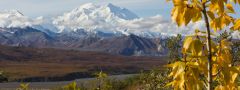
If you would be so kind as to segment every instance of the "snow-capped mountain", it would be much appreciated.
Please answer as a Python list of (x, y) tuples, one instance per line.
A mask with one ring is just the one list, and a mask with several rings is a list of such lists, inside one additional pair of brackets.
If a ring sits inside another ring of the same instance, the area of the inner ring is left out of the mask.
[(71, 11), (71, 12), (66, 13), (65, 12), (63, 16), (59, 16), (53, 20), (53, 24), (59, 29), (59, 32), (66, 32), (75, 31), (79, 29), (84, 29), (87, 31), (91, 31), (95, 32), (96, 31), (100, 31), (106, 33), (116, 33), (118, 32), (115, 27), (118, 27), (119, 24), (122, 23), (127, 20), (131, 20), (139, 18), (137, 15), (125, 8), (121, 8), (112, 4), (101, 5), (97, 5), (92, 3), (87, 3)]
[(129, 35), (133, 34), (138, 36), (150, 38), (164, 38), (170, 36), (174, 36), (178, 34), (186, 35), (193, 34), (195, 29), (197, 28), (201, 30), (205, 30), (204, 21), (200, 21), (196, 23), (191, 23), (187, 26), (184, 26), (179, 28), (174, 22), (167, 20), (163, 17), (159, 15), (153, 16), (152, 17), (140, 18), (135, 14), (129, 10), (124, 8), (119, 7), (112, 4), (99, 5), (91, 3), (86, 3), (88, 4), (81, 5), (80, 7), (76, 8), (69, 12), (65, 13), (61, 16), (59, 16), (53, 19), (53, 23), (58, 29), (57, 33), (69, 33), (75, 36), (78, 36), (73, 32), (80, 32), (77, 30), (83, 30), (85, 34), (86, 33), (95, 34), (102, 37), (116, 36)]
[[(166, 20), (161, 16), (159, 15), (151, 17), (145, 18), (140, 18), (135, 14), (129, 10), (128, 9), (119, 7), (112, 4), (111, 3), (103, 5), (97, 5), (92, 3), (88, 3), (86, 4), (79, 6), (81, 7), (76, 8), (69, 12), (65, 13), (61, 16), (59, 16), (53, 20), (53, 24), (58, 28), (58, 32), (56, 33), (67, 33), (78, 32), (78, 30), (83, 30), (87, 33), (93, 33), (99, 36), (105, 37), (106, 36), (118, 36), (134, 34), (140, 36), (150, 38), (163, 37), (175, 35), (179, 33), (185, 34), (190, 32), (189, 31), (185, 31), (179, 30), (178, 29), (175, 23), (170, 22)], [(189, 29), (193, 27), (188, 27)]]
[[(114, 5), (110, 3), (101, 5), (91, 3), (87, 3), (80, 6), (76, 8), (69, 12), (67, 12), (62, 15), (51, 19), (47, 19), (43, 17), (40, 17), (33, 19), (23, 15), (20, 11), (14, 10), (4, 11), (0, 12), (0, 28), (14, 28), (18, 27), (19, 28), (30, 27), (44, 32), (48, 34), (56, 33), (61, 34), (69, 35), (75, 37), (80, 37), (88, 35), (92, 35), (94, 34), (101, 37), (123, 36), (132, 34), (143, 37), (152, 38), (164, 38), (170, 36), (174, 36), (177, 34), (188, 35), (194, 33), (194, 30), (197, 28), (201, 30), (205, 30), (204, 22), (200, 21), (196, 23), (191, 23), (187, 26), (184, 26), (179, 28), (176, 24), (169, 20), (163, 19), (165, 18), (159, 15), (149, 17), (141, 18), (126, 8), (122, 8)], [(233, 35), (235, 38), (240, 39), (239, 31), (235, 31)]]
[[(177, 34), (177, 32), (182, 32), (181, 30), (177, 31), (178, 28), (175, 24), (165, 20), (160, 16), (159, 15), (147, 18), (140, 18), (135, 14), (129, 10), (125, 8), (121, 8), (112, 4), (98, 5), (91, 3), (87, 3), (69, 12), (65, 13), (61, 16), (59, 16), (53, 20), (53, 24), (57, 27), (59, 31), (56, 33), (61, 33), (78, 32), (78, 30), (83, 30), (88, 33), (93, 33), (103, 37), (108, 36), (117, 36), (134, 34), (140, 36), (151, 38), (160, 37), (164, 37), (167, 35), (165, 34), (170, 35), (170, 32), (171, 32), (171, 36)], [(176, 31), (168, 31), (166, 29), (176, 30)], [(187, 31), (183, 32), (186, 33)]]
[[(203, 30), (205, 30), (204, 24), (203, 20), (196, 23), (191, 23), (187, 26), (179, 27), (171, 21), (167, 20), (163, 17), (159, 15), (148, 17), (143, 18), (139, 17), (128, 9), (119, 7), (111, 4), (100, 5), (89, 3), (76, 8), (71, 11), (64, 14), (51, 19), (43, 18), (45, 17), (31, 18), (25, 16), (20, 12), (16, 10), (12, 10), (4, 11), (0, 12), (0, 44), (4, 45), (34, 47), (57, 48), (98, 51), (109, 52), (107, 53), (126, 55), (148, 55), (152, 56), (166, 55), (167, 51), (164, 45), (166, 41), (165, 37), (174, 36), (177, 34), (181, 34), (186, 35), (193, 34), (196, 28)], [(240, 39), (240, 35), (239, 31), (235, 31), (232, 35), (234, 39), (235, 38)]]

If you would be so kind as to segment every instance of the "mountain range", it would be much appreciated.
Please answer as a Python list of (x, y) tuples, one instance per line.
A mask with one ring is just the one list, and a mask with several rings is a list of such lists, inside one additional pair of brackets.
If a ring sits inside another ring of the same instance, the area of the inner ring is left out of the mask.
[[(190, 23), (190, 25), (185, 27), (178, 28), (176, 24), (170, 21), (164, 19), (164, 17), (158, 15), (151, 17), (141, 18), (129, 10), (128, 9), (119, 7), (112, 4), (98, 5), (92, 3), (88, 3), (76, 8), (69, 12), (67, 12), (60, 16), (54, 17), (50, 19), (42, 17), (39, 17), (35, 19), (25, 16), (20, 12), (16, 10), (9, 10), (0, 12), (0, 44), (5, 45), (23, 47), (53, 48), (68, 49), (82, 50), (91, 51), (100, 51), (107, 52), (113, 54), (118, 54), (130, 56), (130, 55), (143, 56), (157, 56), (166, 55), (167, 51), (164, 47), (165, 42), (166, 42), (165, 38), (169, 36), (174, 36), (179, 33), (180, 34), (187, 35), (193, 33), (195, 28), (203, 28), (204, 26), (203, 22), (201, 21), (196, 24)], [(234, 38), (240, 39), (239, 33), (240, 32), (236, 31), (232, 34)]]
[[(68, 33), (56, 33), (48, 34), (39, 30), (29, 27), (25, 27), (27, 28), (0, 28), (0, 43), (3, 45), (22, 47), (27, 47), (48, 48), (54, 48), (67, 49), (71, 49), (89, 51), (98, 51), (107, 52), (113, 54), (118, 54), (130, 56), (131, 55), (145, 56), (160, 55), (165, 55), (166, 53), (167, 52), (158, 50), (159, 47), (164, 44), (155, 43), (157, 42), (157, 40), (149, 38), (140, 37), (133, 34), (126, 36), (127, 35), (119, 36), (113, 36), (106, 38), (100, 37), (102, 36), (97, 36), (97, 34), (89, 34), (79, 31), (80, 32)], [(73, 34), (79, 35), (79, 37), (75, 37)]]

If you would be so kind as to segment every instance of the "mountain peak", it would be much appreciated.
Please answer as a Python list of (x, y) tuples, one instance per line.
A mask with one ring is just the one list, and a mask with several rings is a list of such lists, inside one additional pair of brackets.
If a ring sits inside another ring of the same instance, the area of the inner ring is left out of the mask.
[(121, 8), (119, 7), (118, 7), (112, 4), (113, 3), (109, 3), (105, 5), (110, 8)]
[(96, 30), (104, 30), (107, 32), (112, 32), (112, 30), (107, 30), (111, 25), (115, 26), (114, 25), (123, 21), (136, 19), (139, 18), (138, 16), (129, 10), (127, 9), (121, 8), (112, 4), (111, 3), (102, 5), (90, 3), (86, 3), (88, 4), (84, 4), (79, 7), (75, 9), (70, 12), (66, 13), (62, 16), (58, 16), (58, 17), (54, 19), (53, 23), (58, 27), (59, 31), (60, 32), (64, 32), (75, 31), (78, 29), (84, 29), (89, 31)]
[(107, 15), (105, 16), (109, 15), (113, 15), (112, 14), (117, 17), (121, 19), (129, 20), (139, 18), (137, 15), (125, 8), (122, 8), (112, 4), (113, 3), (109, 3), (102, 5), (91, 3), (87, 3), (80, 6), (80, 7), (73, 10), (72, 13), (83, 12), (82, 14), (92, 14), (90, 13), (94, 14)]
[(134, 19), (139, 18), (138, 16), (129, 10), (125, 8), (122, 8), (112, 4), (113, 3), (108, 3), (106, 6), (106, 8), (109, 8), (111, 13), (113, 13), (117, 16), (126, 20), (130, 20)]

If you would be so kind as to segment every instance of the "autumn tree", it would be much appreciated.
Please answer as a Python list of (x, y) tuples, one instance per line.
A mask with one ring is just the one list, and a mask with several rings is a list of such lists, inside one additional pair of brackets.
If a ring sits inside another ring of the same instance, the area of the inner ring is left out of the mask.
[(199, 21), (203, 20), (205, 22), (206, 30), (202, 30), (196, 29), (194, 34), (186, 37), (184, 41), (182, 50), (183, 58), (180, 60), (168, 65), (173, 71), (168, 75), (173, 78), (172, 82), (167, 85), (172, 85), (175, 90), (200, 90), (204, 89), (211, 90), (215, 89), (218, 90), (237, 90), (236, 80), (238, 76), (239, 72), (239, 67), (232, 65), (231, 44), (233, 44), (226, 39), (223, 39), (219, 42), (214, 41), (212, 38), (217, 36), (214, 33), (223, 29), (240, 30), (240, 19), (235, 18), (230, 15), (236, 14), (234, 9), (233, 4), (240, 4), (240, 0), (166, 0), (168, 1), (172, 1), (174, 6), (171, 13), (172, 19), (176, 22), (178, 26), (187, 25), (191, 22), (193, 23)]
[(182, 37), (179, 33), (175, 38), (175, 36), (169, 37), (166, 39), (166, 42), (165, 47), (167, 47), (170, 60), (169, 63), (173, 61), (175, 61), (181, 58), (181, 53), (180, 55), (181, 50), (180, 52), (181, 47)]

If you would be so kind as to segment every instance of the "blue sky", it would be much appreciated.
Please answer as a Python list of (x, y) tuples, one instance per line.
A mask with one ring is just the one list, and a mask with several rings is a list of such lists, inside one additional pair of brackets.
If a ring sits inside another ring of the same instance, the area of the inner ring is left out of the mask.
[(128, 9), (137, 14), (138, 16), (143, 17), (154, 16), (158, 14), (159, 14), (165, 17), (170, 17), (170, 13), (171, 3), (166, 3), (166, 0), (1, 0), (0, 3), (0, 10), (3, 10), (16, 9), (23, 13), (25, 15), (31, 17), (36, 17), (40, 16), (49, 17), (53, 16), (60, 15), (65, 12), (70, 11), (73, 9), (78, 7), (83, 4), (91, 2), (92, 3), (103, 4), (107, 3), (111, 3), (118, 6), (127, 8)]
[[(111, 3), (118, 6), (127, 8), (135, 13), (139, 16), (142, 17), (146, 17), (158, 15), (162, 15), (163, 17), (170, 18), (170, 11), (172, 7), (172, 5), (171, 3), (167, 3), (166, 0), (1, 0), (0, 3), (0, 11), (3, 10), (7, 10), (14, 9), (18, 10), (24, 14), (24, 15), (35, 18), (36, 17), (41, 16), (48, 17), (52, 17), (57, 15), (61, 15), (65, 12), (70, 11), (73, 9), (78, 7), (83, 4), (88, 3), (93, 3), (102, 4)], [(237, 12), (238, 12), (236, 16), (240, 17), (240, 7), (238, 6), (236, 7), (235, 7)]]

